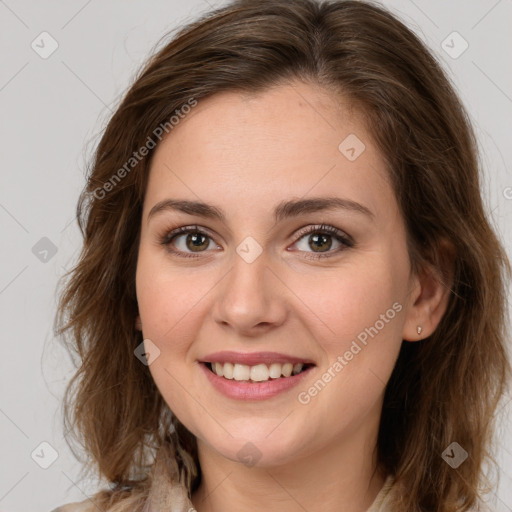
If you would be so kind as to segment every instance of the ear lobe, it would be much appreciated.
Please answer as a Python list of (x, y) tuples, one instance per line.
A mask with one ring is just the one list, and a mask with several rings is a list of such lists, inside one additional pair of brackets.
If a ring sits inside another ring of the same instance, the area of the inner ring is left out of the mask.
[(137, 315), (135, 322), (135, 326), (136, 330), (142, 331), (142, 324), (141, 319), (139, 315)]
[(435, 331), (447, 309), (450, 297), (453, 280), (453, 262), (456, 255), (452, 245), (447, 242), (443, 241), (440, 248), (438, 262), (440, 266), (429, 264), (416, 279), (416, 285), (419, 289), (415, 300), (409, 309), (402, 336), (405, 341), (419, 341), (429, 336)]

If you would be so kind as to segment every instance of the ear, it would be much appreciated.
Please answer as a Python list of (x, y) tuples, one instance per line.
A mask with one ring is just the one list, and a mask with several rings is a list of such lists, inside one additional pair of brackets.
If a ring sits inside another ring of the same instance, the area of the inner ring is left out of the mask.
[[(446, 241), (442, 241), (438, 250), (437, 265), (429, 264), (420, 271), (419, 275), (414, 276), (411, 289), (411, 299), (403, 329), (402, 338), (407, 341), (419, 341), (431, 335), (439, 324), (448, 306), (453, 280), (453, 263), (455, 256), (455, 251), (452, 245)], [(418, 334), (418, 327), (422, 328)]]
[(142, 324), (141, 319), (139, 315), (137, 315), (135, 322), (135, 328), (140, 331), (142, 331)]

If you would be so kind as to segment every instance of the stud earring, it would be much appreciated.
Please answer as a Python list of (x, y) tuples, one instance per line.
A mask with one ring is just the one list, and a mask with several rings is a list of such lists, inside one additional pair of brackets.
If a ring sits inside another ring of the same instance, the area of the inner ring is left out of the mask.
[(417, 326), (417, 331), (418, 335), (421, 334), (422, 330), (422, 326)]

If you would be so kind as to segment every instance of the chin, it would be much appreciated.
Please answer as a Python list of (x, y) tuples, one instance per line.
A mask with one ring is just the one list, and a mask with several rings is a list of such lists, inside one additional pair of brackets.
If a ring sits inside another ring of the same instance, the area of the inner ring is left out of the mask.
[(271, 429), (265, 428), (255, 432), (254, 427), (245, 435), (241, 432), (237, 435), (232, 437), (226, 434), (220, 439), (212, 439), (207, 437), (204, 441), (213, 450), (219, 455), (232, 461), (241, 463), (248, 467), (278, 467), (289, 463), (301, 455), (304, 450), (304, 435), (298, 435), (295, 441), (291, 433), (284, 430), (278, 433), (270, 434)]

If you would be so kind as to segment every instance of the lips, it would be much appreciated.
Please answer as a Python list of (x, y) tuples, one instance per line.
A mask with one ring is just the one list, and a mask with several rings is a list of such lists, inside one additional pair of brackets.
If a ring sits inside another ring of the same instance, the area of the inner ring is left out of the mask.
[(244, 353), (229, 351), (223, 351), (206, 356), (200, 361), (200, 365), (204, 370), (208, 379), (217, 390), (231, 398), (257, 400), (272, 397), (296, 385), (315, 364), (311, 359), (273, 352)]
[(260, 382), (230, 380), (223, 377), (220, 377), (210, 370), (207, 364), (198, 364), (207, 382), (219, 393), (230, 399), (249, 401), (259, 401), (272, 398), (278, 395), (282, 395), (296, 387), (314, 371), (314, 367), (310, 366), (298, 374)]

